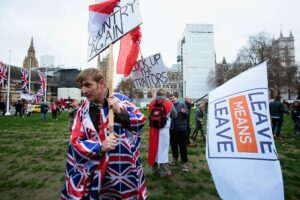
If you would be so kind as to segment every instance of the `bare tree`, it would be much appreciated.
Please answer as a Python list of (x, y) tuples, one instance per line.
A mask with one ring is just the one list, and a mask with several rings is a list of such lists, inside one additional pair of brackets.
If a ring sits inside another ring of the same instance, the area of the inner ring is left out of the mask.
[(250, 36), (248, 40), (248, 45), (241, 48), (238, 53), (235, 61), (231, 64), (224, 63), (224, 58), (222, 64), (217, 64), (216, 74), (213, 75), (216, 81), (216, 85), (219, 86), (220, 85), (244, 71), (268, 59), (268, 78), (269, 86), (271, 93), (271, 98), (274, 98), (276, 95), (284, 93), (290, 95), (291, 91), (300, 91), (300, 87), (297, 86), (297, 70), (298, 66), (292, 64), (292, 62), (286, 62), (289, 64), (282, 65), (280, 61), (276, 56), (272, 54), (272, 40), (269, 34), (265, 32), (259, 32), (258, 34)]
[(121, 93), (125, 94), (126, 95), (130, 98), (138, 97), (138, 95), (141, 91), (135, 88), (135, 86), (133, 80), (130, 78), (125, 78), (127, 79), (122, 79), (120, 83), (117, 86), (117, 90)]
[(222, 85), (224, 83), (231, 78), (232, 78), (230, 72), (231, 72), (230, 68), (231, 68), (230, 64), (227, 64), (226, 60), (223, 56), (223, 59), (222, 64), (217, 64), (216, 66), (216, 70), (215, 74), (212, 74), (212, 76), (215, 76), (215, 85), (218, 86)]
[(248, 45), (247, 47), (243, 47), (238, 51), (236, 62), (245, 64), (246, 66), (247, 67), (245, 68), (254, 66), (266, 60), (271, 58), (272, 42), (272, 40), (269, 34), (265, 32), (259, 32), (259, 33), (255, 35), (251, 35), (248, 40)]
[(298, 89), (297, 84), (298, 86), (297, 79), (297, 70), (298, 66), (294, 65), (287, 66), (283, 66), (278, 58), (272, 58), (268, 63), (268, 80), (269, 88), (271, 92), (271, 98), (273, 98), (277, 95), (280, 95), (284, 93), (288, 94), (288, 98), (290, 99), (291, 97), (291, 93), (296, 93), (295, 91), (299, 90)]

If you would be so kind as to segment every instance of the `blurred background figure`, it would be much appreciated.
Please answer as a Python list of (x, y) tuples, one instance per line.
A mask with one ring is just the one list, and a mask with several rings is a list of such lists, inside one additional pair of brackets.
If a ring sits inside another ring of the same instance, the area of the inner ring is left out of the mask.
[(199, 130), (200, 130), (203, 141), (205, 142), (204, 125), (204, 119), (205, 105), (204, 103), (200, 103), (198, 106), (197, 111), (196, 109), (195, 120), (195, 129), (192, 134), (192, 137), (191, 137), (195, 143)]
[(75, 99), (72, 104), (72, 106), (71, 104), (72, 108), (69, 112), (69, 129), (71, 132), (73, 124), (75, 116), (76, 116), (77, 111), (79, 107), (79, 101)]
[[(274, 138), (281, 139), (283, 139), (280, 137), (281, 131), (281, 129), (283, 121), (284, 105), (281, 101), (281, 96), (278, 95), (269, 105), (270, 109), (270, 112), (272, 124), (272, 130), (274, 137)], [(275, 128), (276, 130), (276, 136), (275, 133)]]
[(294, 101), (292, 104), (292, 105), (289, 111), (291, 114), (292, 119), (294, 123), (294, 131), (293, 129), (294, 134), (298, 134), (296, 133), (299, 132), (300, 126), (300, 102), (298, 101)]
[(188, 97), (185, 98), (185, 106), (187, 107), (188, 111), (187, 126), (187, 135), (186, 139), (187, 145), (191, 147), (194, 146), (194, 145), (190, 143), (190, 135), (191, 131), (190, 122), (190, 117), (191, 109), (194, 105), (193, 101), (192, 103), (192, 98), (188, 96)]
[(27, 108), (27, 117), (31, 116), (32, 112), (32, 106), (31, 101), (28, 101)]

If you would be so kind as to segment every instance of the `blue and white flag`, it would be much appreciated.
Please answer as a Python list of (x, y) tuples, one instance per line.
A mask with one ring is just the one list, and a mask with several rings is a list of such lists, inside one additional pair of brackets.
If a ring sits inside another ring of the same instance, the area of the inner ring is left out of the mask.
[(283, 179), (280, 165), (274, 142), (269, 114), (268, 84), (267, 77), (267, 69), (266, 62), (265, 62), (242, 73), (209, 93), (208, 124), (206, 151), (206, 156), (211, 173), (218, 192), (221, 198), (225, 200), (262, 199), (279, 200), (284, 199)]

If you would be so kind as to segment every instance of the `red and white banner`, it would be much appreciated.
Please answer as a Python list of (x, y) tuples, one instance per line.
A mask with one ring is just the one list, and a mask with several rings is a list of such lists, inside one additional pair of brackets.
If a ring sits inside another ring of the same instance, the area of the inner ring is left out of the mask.
[(244, 72), (209, 93), (208, 124), (206, 151), (206, 157), (218, 192), (221, 198), (226, 200), (255, 199), (267, 199), (278, 200), (284, 199), (283, 181), (281, 169), (276, 150), (272, 132), (269, 114), (268, 84), (267, 79), (267, 69), (266, 62), (263, 63)]
[(139, 26), (127, 34), (122, 38), (121, 37), (120, 44), (119, 55), (117, 65), (117, 73), (122, 75), (123, 73), (124, 77), (129, 76), (131, 72), (134, 65), (137, 60), (139, 54), (140, 48), (140, 43), (142, 35), (141, 36), (140, 26)]
[[(141, 24), (142, 22), (139, 5), (139, 0), (121, 0), (114, 8), (109, 16), (105, 21), (106, 15), (110, 9), (98, 8), (90, 8), (89, 36), (88, 43), (87, 57), (89, 61), (95, 57), (100, 53), (105, 50), (108, 46), (118, 40), (125, 35)], [(112, 7), (111, 1), (106, 1), (110, 4), (110, 8)], [(97, 9), (99, 12), (95, 12)]]
[(94, 4), (89, 6), (89, 18), (88, 27), (90, 34), (97, 34), (101, 29), (105, 21), (108, 19), (112, 12), (115, 7), (119, 1), (120, 0), (99, 0)]

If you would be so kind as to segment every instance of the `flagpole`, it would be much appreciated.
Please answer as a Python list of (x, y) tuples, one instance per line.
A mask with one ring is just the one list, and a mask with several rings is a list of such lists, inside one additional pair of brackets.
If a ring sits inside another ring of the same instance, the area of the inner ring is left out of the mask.
[(46, 104), (47, 100), (47, 66), (46, 64), (46, 68), (45, 79), (45, 92), (44, 101)]
[[(109, 95), (110, 97), (113, 93), (113, 89), (114, 73), (114, 69), (113, 52), (113, 44), (109, 45), (109, 53), (108, 68), (109, 76), (108, 83)], [(114, 133), (114, 114), (112, 109), (110, 107), (109, 114), (109, 134)]]
[(30, 56), (30, 60), (29, 73), (29, 81), (28, 92), (30, 96), (31, 90), (31, 64), (32, 66), (31, 62), (31, 58)]
[[(114, 75), (114, 68), (113, 51), (113, 44), (110, 44), (109, 47), (109, 52), (108, 69), (109, 77), (108, 81), (109, 95), (110, 97), (113, 93), (113, 89)], [(109, 108), (109, 133), (110, 135), (114, 134), (114, 113), (112, 108)], [(120, 158), (121, 152), (121, 147), (119, 147), (119, 156), (118, 154), (119, 160), (119, 174), (121, 171), (120, 160), (122, 159)], [(119, 182), (121, 183), (121, 180), (120, 176), (118, 176)], [(120, 187), (119, 189), (121, 193), (121, 184), (120, 185)], [(120, 137), (119, 135), (118, 137)]]
[(7, 98), (6, 111), (5, 115), (7, 116), (11, 115), (9, 107), (10, 100), (9, 96), (10, 98), (10, 82), (11, 66), (11, 50), (9, 50), (9, 61), (8, 76), (7, 83), (8, 81), (7, 85), (8, 89), (7, 90)]

